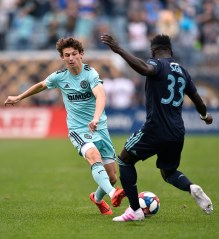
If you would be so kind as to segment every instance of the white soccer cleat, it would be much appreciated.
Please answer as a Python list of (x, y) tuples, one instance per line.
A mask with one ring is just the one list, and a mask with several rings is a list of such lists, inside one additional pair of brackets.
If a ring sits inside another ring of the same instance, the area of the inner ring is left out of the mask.
[(200, 186), (193, 184), (190, 187), (191, 192), (191, 196), (194, 198), (201, 208), (206, 214), (211, 214), (213, 211), (213, 205), (210, 198), (206, 195)]
[(137, 209), (139, 210), (133, 211), (134, 210), (130, 207), (128, 207), (125, 212), (125, 213), (120, 216), (115, 217), (114, 216), (113, 221), (119, 222), (136, 221), (141, 221), (145, 219), (144, 213), (143, 212), (141, 208)]

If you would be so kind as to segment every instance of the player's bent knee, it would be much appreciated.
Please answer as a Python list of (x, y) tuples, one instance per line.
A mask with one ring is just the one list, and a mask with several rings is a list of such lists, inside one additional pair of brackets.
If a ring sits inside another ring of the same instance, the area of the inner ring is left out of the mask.
[(128, 153), (126, 149), (124, 147), (123, 149), (119, 155), (118, 158), (120, 162), (119, 164), (121, 165), (124, 164), (134, 164), (139, 160), (137, 159), (136, 159), (130, 155)]
[(93, 148), (97, 148), (96, 147), (94, 144), (94, 143), (91, 142), (89, 143), (84, 144), (81, 148), (81, 154), (82, 154), (85, 159), (86, 157), (86, 153), (89, 149)]
[(176, 172), (176, 169), (167, 170), (163, 169), (160, 169), (161, 175), (165, 182), (166, 181), (167, 183), (168, 178), (174, 173)]

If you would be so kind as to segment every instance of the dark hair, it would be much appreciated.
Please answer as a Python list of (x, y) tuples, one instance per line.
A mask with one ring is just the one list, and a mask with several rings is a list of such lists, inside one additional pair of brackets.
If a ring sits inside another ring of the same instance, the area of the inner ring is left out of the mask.
[(172, 51), (171, 39), (170, 38), (168, 35), (160, 34), (161, 35), (156, 35), (151, 41), (151, 45), (152, 55), (154, 55), (156, 50), (165, 50), (169, 49), (171, 53), (171, 55), (173, 54)]
[(84, 49), (81, 42), (77, 40), (72, 37), (68, 37), (66, 38), (62, 38), (57, 41), (56, 46), (57, 51), (60, 53), (60, 56), (63, 56), (63, 49), (66, 48), (72, 47), (73, 48), (79, 51), (79, 53), (83, 53), (84, 51)]

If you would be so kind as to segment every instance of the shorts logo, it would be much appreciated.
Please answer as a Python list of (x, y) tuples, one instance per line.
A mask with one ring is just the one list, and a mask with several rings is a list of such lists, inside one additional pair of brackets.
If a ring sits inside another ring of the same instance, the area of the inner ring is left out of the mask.
[(88, 134), (84, 134), (84, 137), (87, 139), (92, 139), (92, 136)]
[(88, 85), (87, 81), (83, 80), (80, 84), (81, 88), (85, 89), (89, 86)]

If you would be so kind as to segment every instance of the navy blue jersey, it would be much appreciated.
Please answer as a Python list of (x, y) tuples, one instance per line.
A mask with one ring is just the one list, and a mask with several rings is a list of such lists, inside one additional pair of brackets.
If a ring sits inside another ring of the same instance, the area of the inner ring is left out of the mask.
[(144, 124), (143, 131), (150, 135), (151, 135), (151, 140), (171, 141), (180, 140), (184, 138), (185, 131), (184, 124), (181, 113), (184, 96), (184, 94), (190, 95), (194, 94), (197, 90), (192, 81), (190, 76), (186, 70), (181, 66), (175, 62), (173, 58), (168, 58), (158, 59), (150, 58), (147, 63), (153, 65), (155, 69), (156, 74), (152, 76), (148, 76), (146, 79), (145, 89), (146, 97), (146, 108), (147, 114), (146, 123)]

